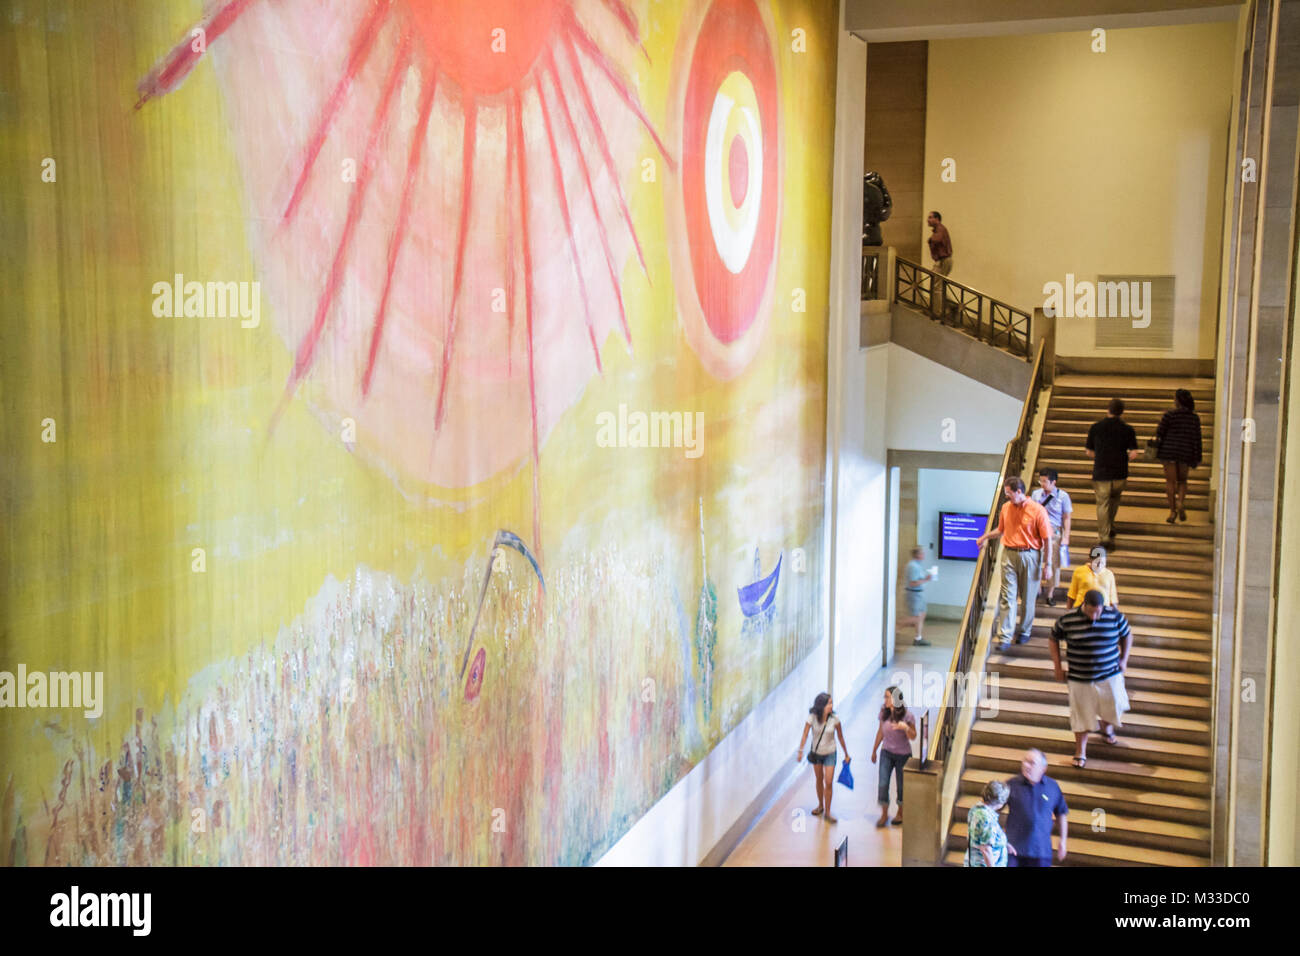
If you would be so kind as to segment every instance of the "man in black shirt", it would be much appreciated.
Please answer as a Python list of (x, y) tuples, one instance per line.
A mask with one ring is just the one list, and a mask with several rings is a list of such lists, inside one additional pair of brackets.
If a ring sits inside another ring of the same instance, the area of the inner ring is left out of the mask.
[(1128, 475), (1128, 464), (1138, 456), (1137, 438), (1134, 429), (1121, 419), (1125, 405), (1120, 398), (1113, 398), (1108, 405), (1108, 417), (1090, 426), (1085, 446), (1088, 457), (1094, 460), (1092, 476), (1096, 499), (1099, 543), (1109, 551), (1115, 550), (1115, 533), (1114, 522)]

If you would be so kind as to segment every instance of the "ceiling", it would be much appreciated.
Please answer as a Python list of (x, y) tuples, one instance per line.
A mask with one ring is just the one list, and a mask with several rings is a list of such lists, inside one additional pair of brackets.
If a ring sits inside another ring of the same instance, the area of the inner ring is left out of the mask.
[(1108, 29), (1231, 20), (1236, 20), (1244, 3), (1221, 0), (844, 0), (844, 28), (868, 42), (882, 42), (1089, 30), (1100, 27)]

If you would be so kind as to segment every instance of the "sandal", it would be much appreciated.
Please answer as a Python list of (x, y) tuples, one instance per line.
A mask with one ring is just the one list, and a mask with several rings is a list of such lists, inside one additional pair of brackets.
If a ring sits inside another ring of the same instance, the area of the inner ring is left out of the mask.
[(1113, 725), (1107, 725), (1108, 729), (1104, 731), (1098, 730), (1099, 736), (1102, 736), (1106, 743), (1110, 745), (1116, 744), (1118, 739), (1114, 731)]
[(1074, 767), (1079, 768), (1084, 768), (1086, 764), (1086, 758), (1079, 756), (1075, 756), (1072, 761)]
[(823, 814), (823, 809), (820, 805), (819, 807), (811, 811), (811, 815), (815, 816)]

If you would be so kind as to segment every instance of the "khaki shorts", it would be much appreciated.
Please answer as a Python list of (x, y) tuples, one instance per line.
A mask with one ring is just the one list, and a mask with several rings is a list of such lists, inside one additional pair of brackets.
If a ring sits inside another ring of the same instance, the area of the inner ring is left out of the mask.
[(1130, 709), (1123, 674), (1119, 673), (1097, 682), (1067, 681), (1069, 702), (1071, 731), (1077, 733), (1087, 732), (1097, 727), (1100, 721), (1120, 727), (1122, 714)]
[(1055, 530), (1051, 537), (1051, 553), (1052, 566), (1055, 574), (1059, 575), (1059, 572), (1065, 568), (1066, 564), (1062, 562), (1061, 548), (1061, 544), (1063, 536), (1063, 530)]

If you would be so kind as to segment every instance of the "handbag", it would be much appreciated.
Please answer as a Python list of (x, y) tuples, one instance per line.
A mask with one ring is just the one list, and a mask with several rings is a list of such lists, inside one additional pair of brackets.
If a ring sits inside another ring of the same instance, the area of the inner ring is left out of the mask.
[(842, 768), (838, 776), (837, 781), (841, 784), (845, 785), (848, 789), (852, 790), (854, 786), (854, 781), (849, 768), (849, 762), (842, 763)]
[(820, 745), (820, 741), (824, 735), (826, 727), (829, 721), (828, 720), (823, 723), (822, 729), (813, 747), (809, 751), (809, 757), (811, 758), (816, 752), (816, 747)]
[(1150, 439), (1146, 444), (1143, 456), (1143, 461), (1152, 462), (1158, 460), (1159, 448), (1159, 443), (1154, 439)]

